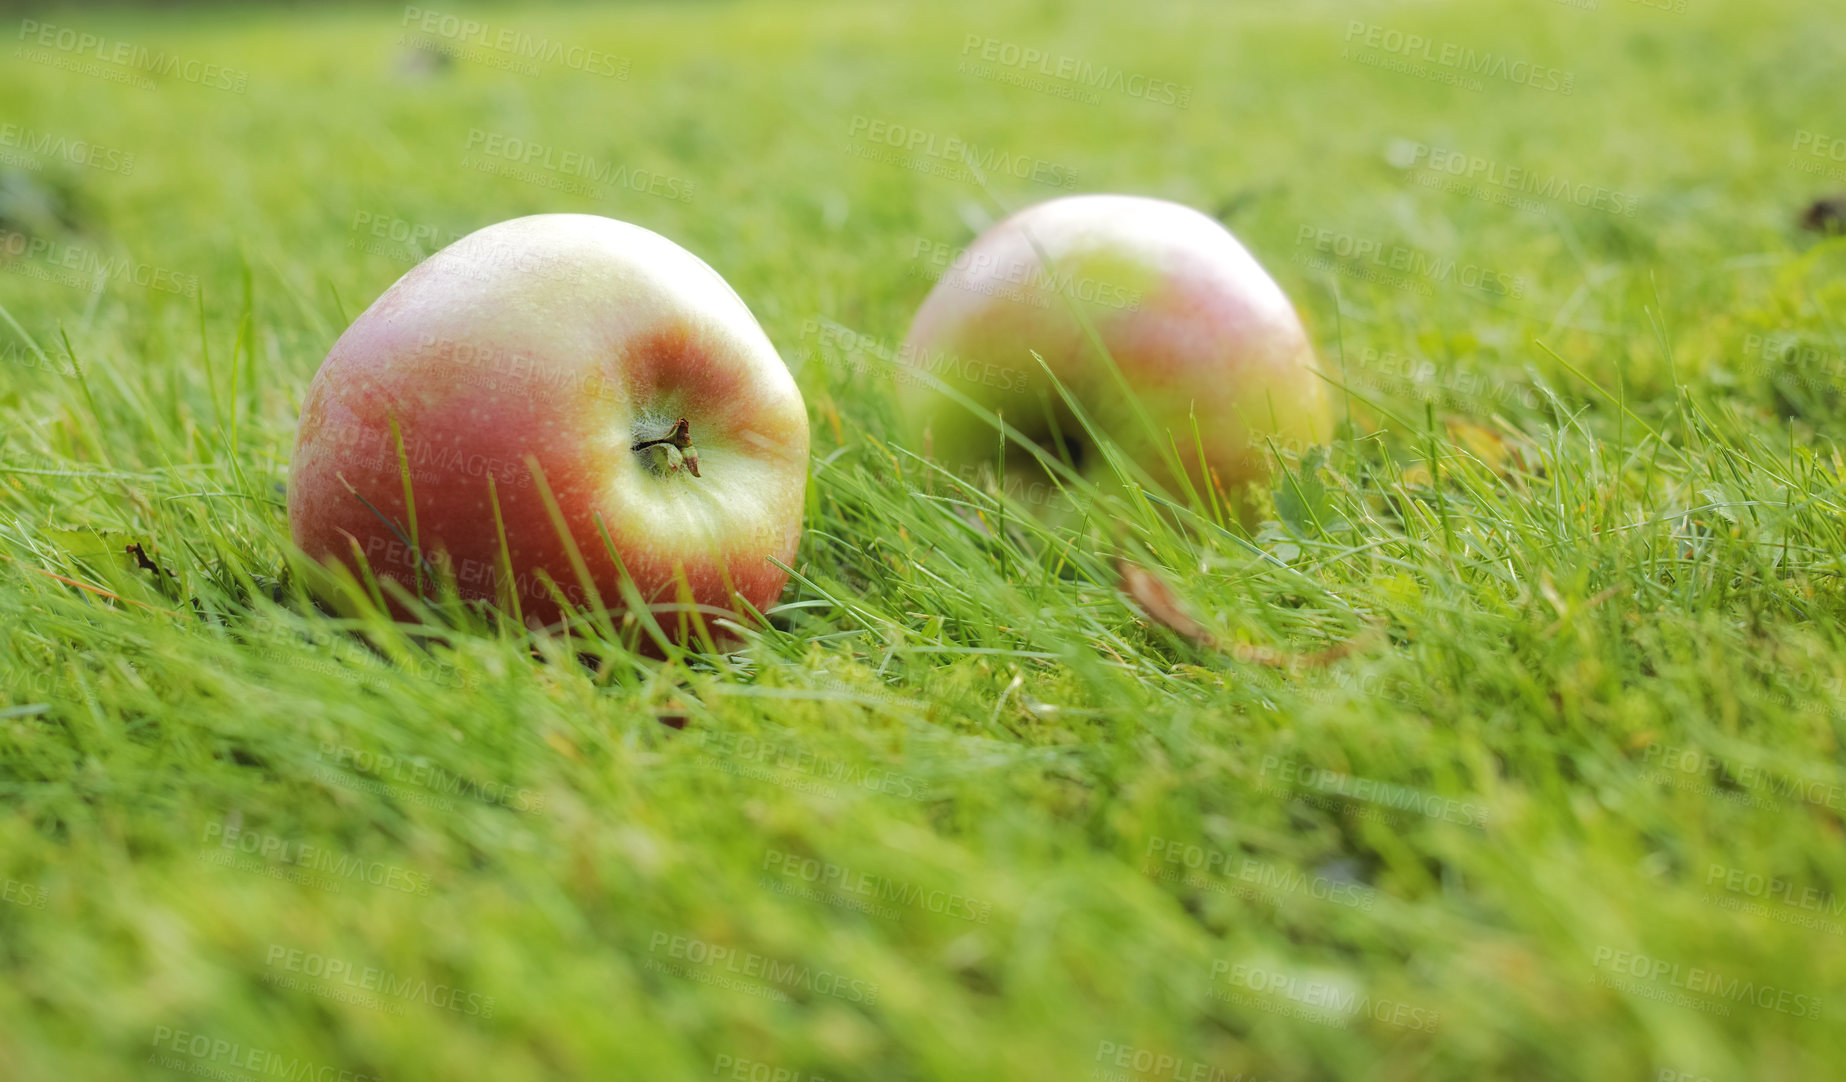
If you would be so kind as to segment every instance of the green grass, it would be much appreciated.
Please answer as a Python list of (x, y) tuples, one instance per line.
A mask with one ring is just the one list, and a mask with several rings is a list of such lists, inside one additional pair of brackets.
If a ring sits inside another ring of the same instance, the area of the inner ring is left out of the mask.
[[(53, 246), (0, 259), (0, 1077), (93, 1080), (161, 1077), (1055, 1079), (1833, 1078), (1846, 1066), (1846, 898), (1841, 401), (1846, 247), (1793, 228), (1805, 201), (1846, 185), (1846, 167), (1794, 149), (1800, 132), (1846, 137), (1837, 84), (1846, 27), (1826, 4), (1443, 3), (1389, 5), (717, 4), (472, 12), (485, 21), (625, 58), (625, 80), (545, 65), (533, 76), (466, 60), (416, 75), (399, 45), (401, 9), (42, 14), (37, 19), (248, 73), (242, 95), (162, 76), (147, 90), (5, 50), (0, 124), (134, 154), (132, 172), (75, 165), (1, 139), (5, 229)], [(803, 549), (774, 624), (734, 654), (642, 659), (595, 637), (533, 639), (483, 619), (421, 629), (319, 615), (290, 569), (281, 491), (304, 387), (338, 332), (425, 250), (354, 226), (399, 220), (439, 238), (550, 209), (592, 211), (646, 224), (701, 254), (742, 293), (799, 377), (816, 440)], [(1258, 503), (1255, 527), (1124, 491), (1055, 530), (1007, 497), (931, 472), (896, 439), (889, 366), (830, 325), (895, 345), (927, 287), (927, 245), (960, 246), (996, 215), (1063, 189), (1003, 175), (982, 186), (851, 155), (855, 116), (1005, 149), (1084, 189), (1161, 194), (1221, 215), (1296, 298), (1341, 386), (1341, 433), (1328, 449), (1279, 455), (1282, 497)], [(1108, 89), (1079, 101), (957, 71), (970, 33), (1189, 87), (1184, 110)], [(618, 189), (585, 196), (463, 166), (476, 128), (660, 174), (689, 200)], [(1486, 74), (1477, 90), (1383, 67), (1352, 19), (1568, 74), (1569, 95)], [(1419, 143), (1607, 191), (1618, 213), (1551, 198), (1535, 210), (1435, 188)], [(1217, 645), (1173, 633), (1120, 591), (1118, 555), (1157, 573)], [(1383, 267), (1338, 252), (1375, 242)]]

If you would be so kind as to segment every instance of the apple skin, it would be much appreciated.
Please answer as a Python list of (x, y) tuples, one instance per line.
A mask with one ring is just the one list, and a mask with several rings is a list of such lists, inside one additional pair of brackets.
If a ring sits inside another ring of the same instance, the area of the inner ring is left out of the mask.
[[(399, 448), (408, 465), (426, 594), (438, 573), (452, 576), (462, 598), (516, 603), (528, 626), (552, 625), (563, 614), (539, 573), (547, 574), (574, 607), (592, 605), (543, 497), (548, 486), (603, 607), (622, 611), (621, 577), (610, 546), (648, 604), (736, 611), (734, 596), (764, 609), (778, 598), (793, 559), (799, 540), (808, 468), (809, 433), (803, 399), (787, 368), (740, 297), (706, 263), (666, 238), (641, 227), (591, 214), (545, 214), (501, 222), (462, 238), (405, 274), (339, 337), (308, 389), (292, 459), (287, 502), (293, 541), (310, 558), (356, 570), (360, 552), (373, 573), (415, 591), (420, 563), (398, 534), (411, 537)], [(682, 417), (689, 446), (636, 444), (672, 438)], [(506, 532), (503, 558), (494, 505)]]
[[(1092, 193), (1058, 198), (1026, 208), (991, 227), (948, 267), (919, 308), (901, 354), (904, 364), (930, 372), (1058, 456), (1058, 439), (1087, 445), (1079, 425), (1031, 354), (1035, 351), (1101, 430), (1158, 483), (1179, 494), (1162, 445), (1176, 450), (1194, 486), (1206, 484), (1200, 455), (1226, 494), (1265, 476), (1270, 441), (1298, 450), (1326, 440), (1331, 431), (1327, 394), (1304, 325), (1280, 287), (1224, 226), (1196, 210), (1161, 199)], [(900, 382), (900, 411), (913, 439), (936, 462), (972, 481), (996, 461), (1002, 437), (990, 425), (910, 371)], [(1022, 447), (1008, 446), (1006, 490), (1036, 503), (1047, 489), (1045, 473)], [(1089, 480), (1110, 488), (1112, 473), (1091, 447), (1079, 467)], [(1118, 381), (1072, 309), (1083, 311), (1122, 375)], [(1158, 432), (1158, 441), (1132, 407), (1130, 390)]]

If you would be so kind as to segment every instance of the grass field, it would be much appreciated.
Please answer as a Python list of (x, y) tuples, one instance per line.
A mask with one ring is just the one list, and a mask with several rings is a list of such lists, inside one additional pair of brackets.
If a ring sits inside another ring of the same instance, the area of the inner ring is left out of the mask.
[[(398, 7), (49, 11), (0, 21), (0, 1078), (884, 1080), (1827, 1079), (1846, 1071), (1846, 642), (1843, 638), (1846, 245), (1796, 227), (1809, 200), (1846, 188), (1845, 23), (1821, 1), (1062, 4), (959, 0), (918, 5), (770, 3), (467, 9), (482, 33)], [(646, 224), (704, 256), (745, 297), (801, 383), (815, 439), (804, 544), (783, 604), (738, 653), (645, 659), (597, 638), (533, 637), (483, 618), (419, 630), (321, 615), (291, 569), (282, 489), (304, 388), (340, 330), (423, 255), (486, 223), (560, 209)], [(895, 435), (891, 352), (944, 261), (1004, 211), (1070, 190), (1159, 194), (1220, 216), (1295, 298), (1339, 387), (1340, 431), (1328, 448), (1277, 452), (1281, 497), (1259, 501), (1251, 522), (1126, 491), (1055, 530), (1012, 495), (929, 472)], [(1182, 634), (1121, 590), (1118, 556), (1162, 579), (1210, 636)], [(954, 138), (994, 153), (979, 179), (941, 148)], [(897, 127), (925, 134), (902, 154), (880, 140)]]

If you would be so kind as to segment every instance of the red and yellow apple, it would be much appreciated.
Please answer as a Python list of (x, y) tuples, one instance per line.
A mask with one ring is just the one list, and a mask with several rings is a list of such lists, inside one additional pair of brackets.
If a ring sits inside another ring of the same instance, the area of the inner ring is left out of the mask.
[[(901, 358), (984, 408), (1094, 482), (1109, 487), (1112, 474), (1045, 373), (1048, 368), (1093, 423), (1158, 485), (1177, 490), (1177, 463), (1202, 494), (1210, 484), (1228, 492), (1264, 476), (1272, 444), (1299, 450), (1331, 435), (1327, 396), (1304, 325), (1281, 288), (1222, 225), (1194, 209), (1147, 197), (1098, 194), (1064, 197), (1031, 206), (996, 224), (951, 260), (915, 316)], [(933, 459), (968, 479), (1000, 459), (1002, 436), (990, 423), (915, 373), (900, 383), (900, 409), (912, 435)], [(1006, 489), (1016, 495), (1047, 492), (1045, 472), (1024, 448), (1005, 447)]]
[(574, 607), (622, 610), (624, 571), (650, 609), (736, 613), (738, 598), (761, 610), (777, 599), (798, 544), (807, 475), (809, 436), (803, 399), (788, 370), (740, 297), (703, 261), (665, 237), (631, 224), (587, 214), (546, 214), (503, 222), (470, 234), (427, 259), (388, 289), (335, 343), (307, 393), (290, 470), (287, 508), (294, 542), (309, 557), (430, 593), (438, 578), (450, 577), (462, 598), (496, 601), (537, 627), (560, 620), (559, 595)]

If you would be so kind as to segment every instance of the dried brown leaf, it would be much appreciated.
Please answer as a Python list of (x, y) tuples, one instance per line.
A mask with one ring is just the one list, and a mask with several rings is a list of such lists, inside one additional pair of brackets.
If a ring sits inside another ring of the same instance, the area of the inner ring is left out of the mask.
[(1152, 573), (1123, 557), (1118, 557), (1116, 563), (1122, 590), (1149, 619), (1200, 645), (1210, 647), (1216, 645), (1212, 633), (1191, 616), (1168, 585)]

